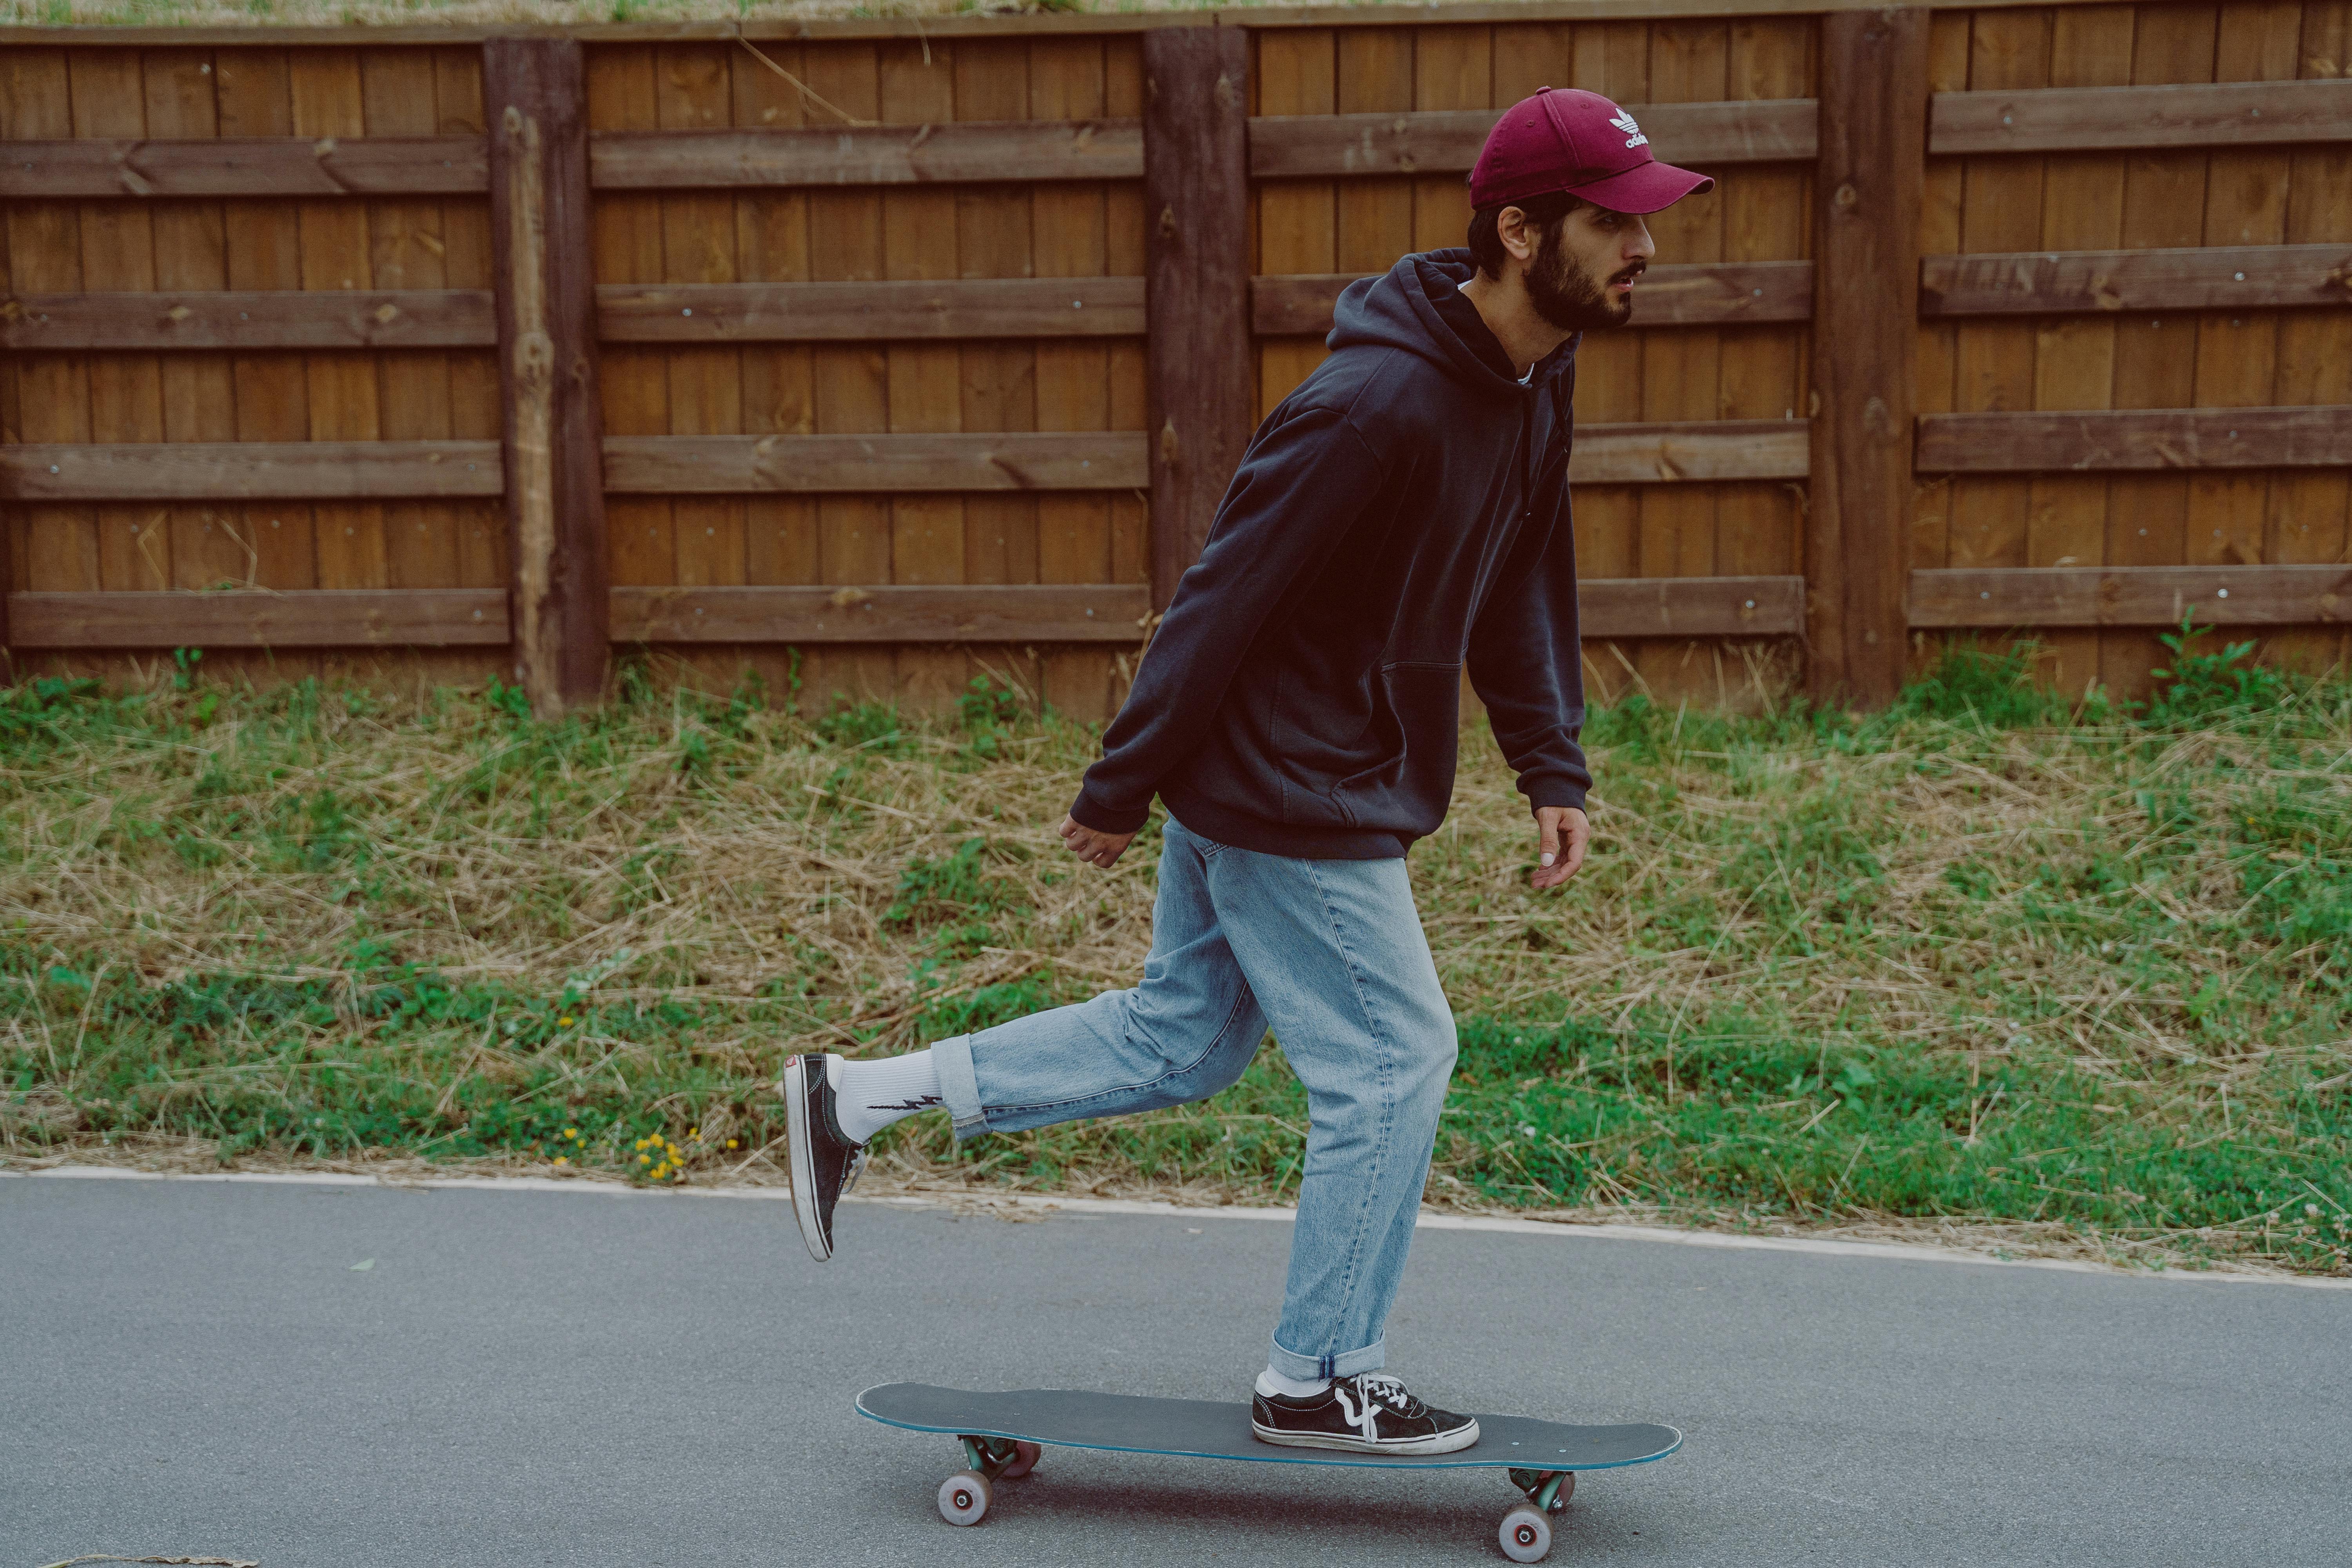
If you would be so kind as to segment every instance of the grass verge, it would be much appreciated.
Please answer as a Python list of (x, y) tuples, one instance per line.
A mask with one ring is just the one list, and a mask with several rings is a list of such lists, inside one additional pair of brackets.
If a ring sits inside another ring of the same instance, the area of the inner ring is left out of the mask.
[[(1533, 835), (1491, 742), (1473, 726), (1450, 821), (1411, 858), (1417, 895), (1464, 1038), (1431, 1196), (1464, 1206), (1602, 1212), (1734, 1226), (1991, 1223), (2118, 1257), (2352, 1273), (2352, 687), (2295, 682), (2191, 639), (2147, 711), (2066, 708), (2032, 689), (2022, 658), (1965, 651), (1871, 719), (1796, 708), (1742, 719), (1627, 703), (1593, 719), (1598, 839), (1588, 872), (1557, 895), (1528, 892)], [(191, 672), (152, 692), (36, 680), (0, 701), (0, 1157), (488, 1161), (667, 1182), (772, 1173), (781, 1125), (764, 1086), (792, 1049), (892, 1052), (1133, 981), (1148, 942), (1156, 831), (1108, 874), (1068, 862), (1053, 833), (1097, 737), (982, 686), (947, 724), (844, 704), (813, 723), (752, 686), (724, 698), (664, 690), (635, 668), (603, 715), (543, 724), (503, 688), (398, 705), (305, 683), (269, 692), (205, 689)], [(951, 1145), (933, 1117), (887, 1134), (878, 1170), (906, 1184), (1049, 1191), (1168, 1190), (1263, 1201), (1296, 1191), (1304, 1098), (1271, 1046), (1236, 1089), (1179, 1111)]]

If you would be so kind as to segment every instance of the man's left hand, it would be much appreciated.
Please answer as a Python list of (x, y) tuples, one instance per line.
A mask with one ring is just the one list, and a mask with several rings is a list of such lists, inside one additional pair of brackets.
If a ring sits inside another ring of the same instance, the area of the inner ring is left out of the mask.
[(1538, 890), (1558, 887), (1576, 874), (1584, 863), (1591, 830), (1587, 814), (1580, 809), (1540, 805), (1535, 813), (1539, 833), (1538, 867), (1530, 879), (1530, 887)]

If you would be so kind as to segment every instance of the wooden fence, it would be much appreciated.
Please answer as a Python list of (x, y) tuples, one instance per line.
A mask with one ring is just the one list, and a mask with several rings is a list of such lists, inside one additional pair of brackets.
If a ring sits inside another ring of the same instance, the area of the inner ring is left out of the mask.
[(1713, 700), (1733, 693), (1759, 657), (1822, 694), (1880, 701), (1941, 636), (2029, 630), (2051, 646), (2061, 682), (2144, 686), (2158, 629), (2182, 617), (2259, 628), (2278, 658), (2336, 663), (2351, 606), (2346, 460), (2352, 438), (2352, 49), (2346, 3), (2000, 6), (1661, 17), (1601, 3), (1422, 8), (586, 29), (572, 38), (443, 29), (230, 32), (21, 29), (0, 33), (7, 274), (0, 320), (6, 642), (19, 667), (91, 668), (186, 647), (277, 672), (469, 679), (514, 669), (548, 709), (593, 697), (613, 643), (667, 645), (717, 682), (801, 655), (804, 689), (941, 706), (979, 669), (1008, 677), (1086, 718), (1114, 710), (1150, 617), (1192, 555), (1253, 421), (1314, 367), (1339, 288), (1405, 251), (1462, 242), (1465, 170), (1496, 110), (1544, 84), (1593, 87), (1632, 106), (1662, 156), (1718, 174), (1717, 191), (1664, 213), (1637, 328), (1586, 340), (1573, 480), (1593, 684)]

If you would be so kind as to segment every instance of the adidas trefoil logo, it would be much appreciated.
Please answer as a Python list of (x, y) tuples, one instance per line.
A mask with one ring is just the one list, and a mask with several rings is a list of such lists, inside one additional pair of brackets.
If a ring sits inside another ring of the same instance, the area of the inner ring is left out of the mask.
[(1628, 134), (1624, 145), (1629, 149), (1647, 143), (1648, 138), (1641, 132), (1636, 121), (1630, 112), (1621, 109), (1620, 113), (1610, 121), (1612, 124)]

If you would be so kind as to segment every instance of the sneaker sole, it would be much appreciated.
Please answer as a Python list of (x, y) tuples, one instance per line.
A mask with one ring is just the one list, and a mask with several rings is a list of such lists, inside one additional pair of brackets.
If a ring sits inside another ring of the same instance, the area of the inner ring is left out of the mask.
[(1253, 1432), (1258, 1439), (1270, 1445), (1381, 1454), (1418, 1455), (1450, 1453), (1475, 1446), (1481, 1436), (1475, 1420), (1463, 1429), (1408, 1441), (1384, 1443), (1328, 1434), (1308, 1434), (1284, 1432), (1265, 1426), (1252, 1420)]
[(806, 1058), (795, 1058), (786, 1065), (783, 1079), (789, 1150), (788, 1160), (793, 1206), (807, 1249), (816, 1261), (829, 1261), (831, 1248), (818, 1218), (814, 1173), (808, 1152), (812, 1149), (807, 1113), (808, 1092)]

